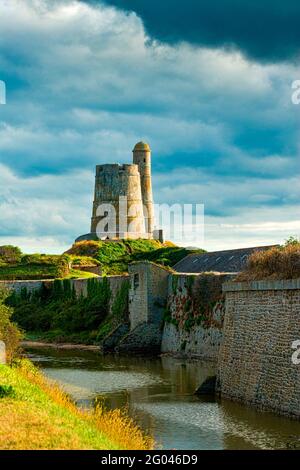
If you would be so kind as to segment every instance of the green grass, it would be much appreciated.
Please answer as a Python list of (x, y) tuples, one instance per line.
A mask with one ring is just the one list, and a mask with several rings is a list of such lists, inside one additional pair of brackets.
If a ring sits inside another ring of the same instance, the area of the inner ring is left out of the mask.
[(0, 396), (0, 446), (1, 450), (71, 449), (119, 450), (124, 449), (149, 449), (153, 444), (152, 440), (144, 436), (131, 420), (118, 410), (108, 411), (101, 409), (92, 413), (85, 412), (77, 408), (67, 396), (54, 384), (49, 383), (32, 365), (29, 361), (21, 361), (18, 367), (11, 368), (7, 366), (0, 365), (0, 385), (3, 392)]
[[(73, 449), (118, 449), (117, 445), (88, 423), (82, 420), (67, 409), (52, 401), (47, 394), (36, 385), (31, 383), (20, 374), (17, 369), (12, 369), (6, 366), (0, 366), (0, 381), (3, 386), (12, 387), (15, 394), (13, 398), (9, 397), (0, 399), (0, 426), (2, 438), (0, 436), (0, 449)], [(14, 429), (7, 429), (9, 424), (13, 424)]]
[[(134, 261), (148, 260), (164, 266), (171, 267), (193, 251), (182, 247), (178, 247), (169, 242), (161, 243), (156, 240), (148, 240), (140, 239), (138, 240), (100, 241), (85, 241), (74, 244), (70, 250), (63, 256), (57, 255), (43, 255), (39, 254), (27, 255), (22, 255), (21, 261), (17, 264), (12, 264), (6, 263), (0, 260), (0, 280), (28, 280), (88, 278), (97, 277), (95, 274), (86, 272), (79, 269), (69, 269), (68, 265), (73, 264), (74, 266), (101, 265), (102, 273), (109, 275), (116, 275), (128, 272), (128, 265)], [(200, 249), (193, 252), (204, 252)]]
[[(13, 266), (10, 265), (0, 266), (0, 280), (37, 280), (54, 279), (58, 278), (57, 271), (57, 266), (48, 264), (43, 265), (41, 264), (21, 264)], [(99, 276), (95, 274), (84, 271), (79, 270), (71, 269), (69, 273), (61, 279), (91, 278)]]
[[(79, 255), (84, 256), (90, 256), (96, 259), (100, 262), (103, 273), (110, 275), (128, 272), (128, 265), (134, 261), (148, 260), (164, 266), (172, 267), (183, 258), (192, 252), (192, 251), (182, 247), (178, 247), (170, 243), (163, 244), (156, 240), (141, 240), (100, 241), (87, 241), (76, 243), (67, 253), (73, 256)], [(204, 252), (200, 248), (194, 252)]]
[(88, 272), (79, 270), (71, 269), (69, 275), (68, 275), (61, 279), (79, 279), (77, 278), (84, 279), (95, 278), (99, 277), (99, 276), (93, 273)]
[(56, 265), (43, 265), (19, 264), (21, 265), (10, 266), (12, 265), (0, 266), (0, 280), (24, 280), (47, 279), (52, 279), (56, 277), (57, 269)]

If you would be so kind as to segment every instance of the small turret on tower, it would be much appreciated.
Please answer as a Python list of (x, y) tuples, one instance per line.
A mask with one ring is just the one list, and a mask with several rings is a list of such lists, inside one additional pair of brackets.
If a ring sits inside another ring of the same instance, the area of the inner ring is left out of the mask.
[(146, 143), (142, 142), (138, 142), (135, 146), (133, 150), (133, 163), (138, 165), (141, 178), (141, 183), (142, 197), (144, 208), (144, 212), (146, 232), (150, 233), (149, 234), (150, 238), (152, 238), (154, 229), (154, 214), (153, 199), (152, 188), (151, 165), (151, 151), (150, 146)]

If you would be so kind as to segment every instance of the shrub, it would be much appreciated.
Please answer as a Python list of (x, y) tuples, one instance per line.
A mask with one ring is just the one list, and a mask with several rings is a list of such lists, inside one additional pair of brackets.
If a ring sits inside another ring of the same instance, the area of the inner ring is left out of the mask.
[(265, 251), (255, 251), (249, 258), (246, 267), (236, 278), (237, 281), (246, 281), (270, 279), (292, 279), (300, 277), (300, 241), (291, 237), (283, 246), (273, 247)]
[(97, 258), (99, 250), (99, 242), (95, 241), (82, 241), (74, 244), (73, 245), (70, 250), (69, 250), (65, 253), (68, 254), (78, 256), (86, 256), (94, 258)]
[(68, 256), (62, 256), (57, 260), (56, 265), (56, 278), (63, 278), (69, 275), (70, 271), (70, 262)]
[(5, 398), (15, 398), (16, 394), (15, 389), (10, 385), (0, 385), (0, 399)]
[(22, 335), (21, 333), (15, 324), (11, 322), (11, 317), (13, 313), (13, 309), (4, 304), (9, 294), (6, 290), (1, 289), (0, 292), (0, 340), (4, 342), (6, 346), (7, 359), (8, 363), (12, 363), (18, 353), (20, 342)]
[(20, 248), (14, 246), (8, 245), (4, 245), (6, 246), (0, 246), (0, 260), (5, 263), (10, 264), (16, 264), (20, 262), (21, 261), (22, 253), (20, 249)]

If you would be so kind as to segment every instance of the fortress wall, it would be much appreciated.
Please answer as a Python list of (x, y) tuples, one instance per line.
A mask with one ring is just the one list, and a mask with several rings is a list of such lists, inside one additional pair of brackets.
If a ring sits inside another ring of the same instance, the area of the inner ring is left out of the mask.
[(216, 363), (223, 334), (223, 323), (225, 310), (224, 305), (224, 296), (222, 292), (222, 283), (231, 276), (217, 273), (201, 274), (202, 275), (180, 274), (175, 273), (169, 277), (168, 294), (168, 302), (162, 341), (162, 352), (210, 360)]
[(163, 320), (163, 315), (167, 297), (167, 291), (169, 271), (148, 261), (139, 262), (129, 265), (129, 271), (131, 282), (129, 294), (129, 306), (131, 330), (140, 324), (144, 323), (161, 324)]
[[(26, 288), (28, 292), (33, 292), (40, 289), (44, 283), (45, 286), (51, 286), (55, 280), (35, 280), (23, 281), (0, 281), (0, 288), (2, 286), (7, 289), (15, 291), (16, 293), (20, 293), (22, 289)], [(118, 291), (121, 287), (124, 281), (128, 280), (128, 275), (118, 275), (114, 276), (107, 276), (108, 282), (109, 282), (112, 294), (111, 305)], [(87, 287), (88, 279), (74, 279), (69, 281), (73, 287), (74, 286), (77, 295), (86, 295), (87, 291)], [(99, 277), (100, 278), (95, 278), (98, 282), (102, 282), (103, 278)]]
[(287, 281), (272, 281), (240, 283), (226, 283), (223, 288), (226, 298), (226, 312), (224, 326), (224, 340), (220, 349), (218, 380), (218, 388), (222, 396), (261, 408), (292, 416), (300, 417), (300, 365), (292, 364), (292, 342), (300, 339), (300, 279)]

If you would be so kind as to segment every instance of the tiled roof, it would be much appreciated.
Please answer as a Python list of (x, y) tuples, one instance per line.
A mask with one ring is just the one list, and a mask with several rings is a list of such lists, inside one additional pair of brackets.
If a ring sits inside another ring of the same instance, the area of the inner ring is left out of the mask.
[(212, 252), (197, 254), (192, 254), (187, 256), (179, 262), (173, 267), (174, 270), (181, 273), (217, 272), (226, 273), (239, 273), (245, 266), (248, 258), (254, 251), (264, 251), (271, 248), (276, 245), (268, 246), (245, 248)]

